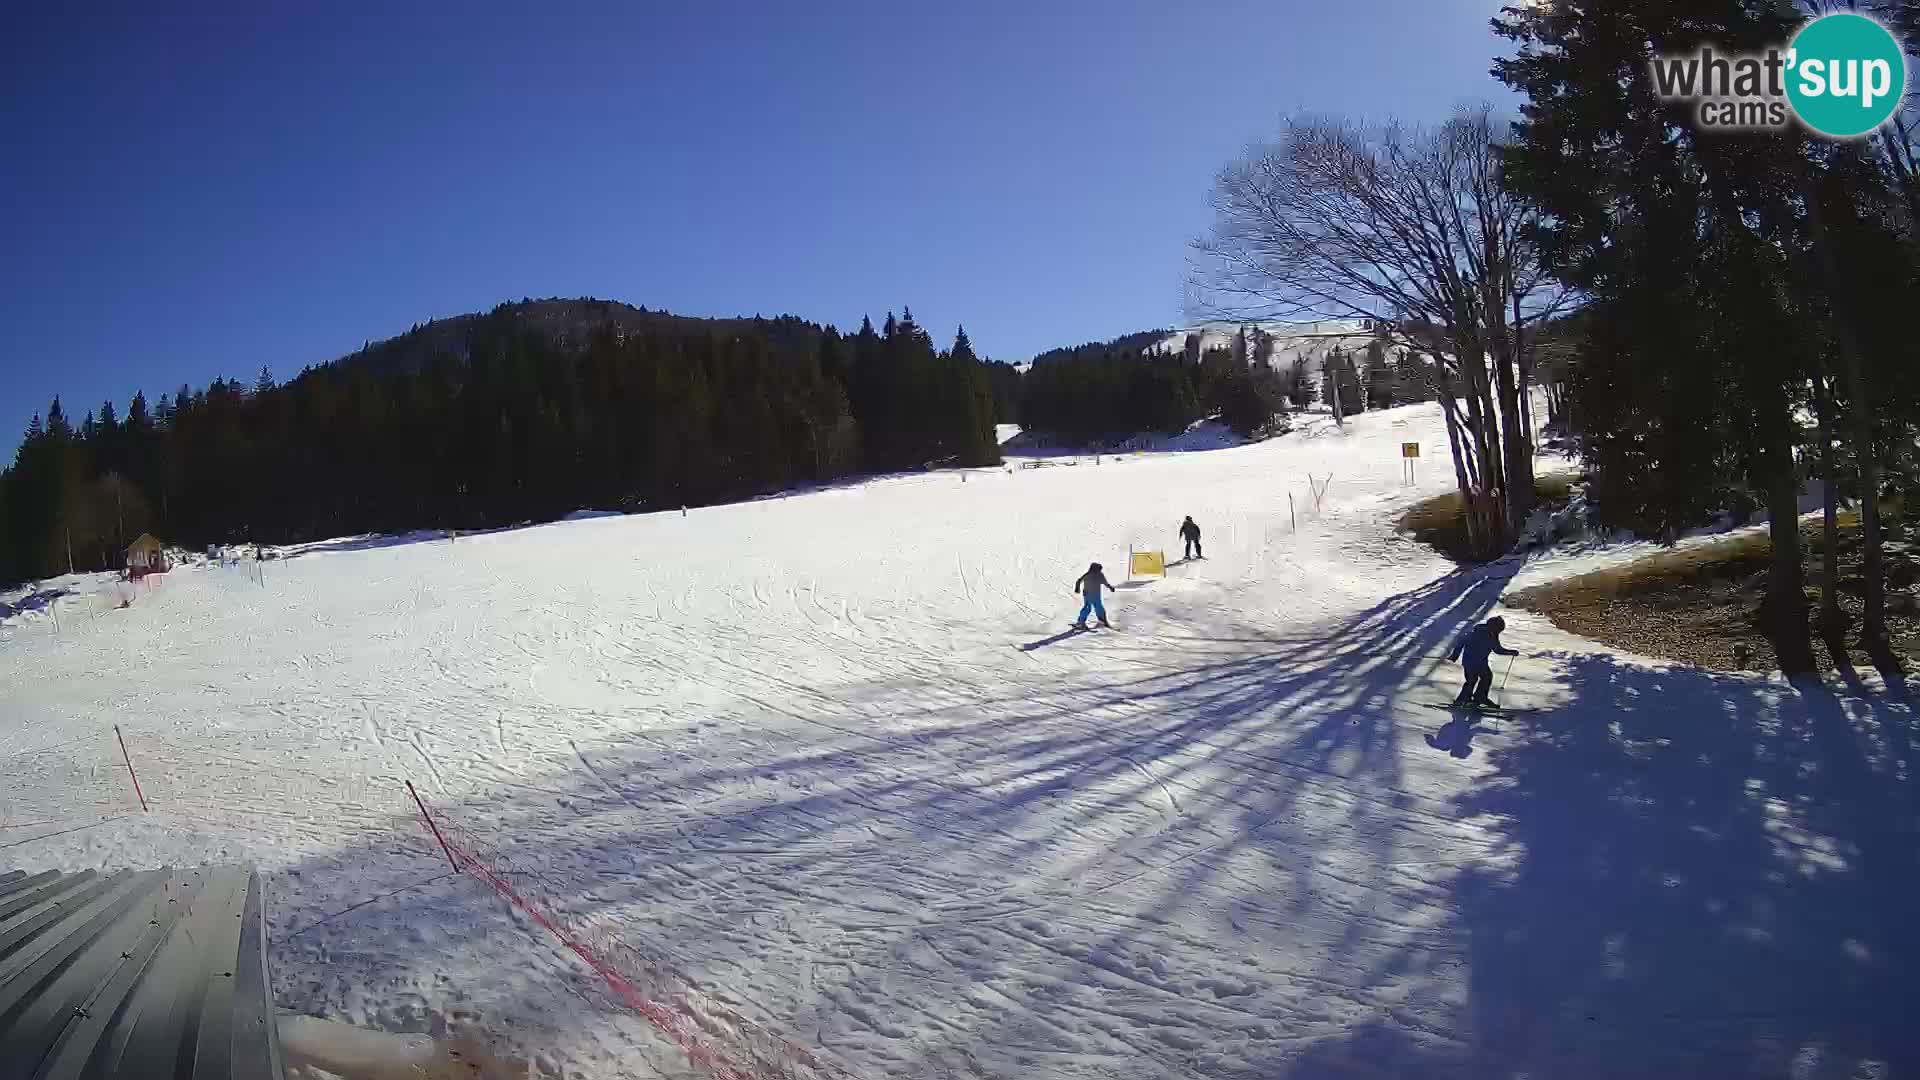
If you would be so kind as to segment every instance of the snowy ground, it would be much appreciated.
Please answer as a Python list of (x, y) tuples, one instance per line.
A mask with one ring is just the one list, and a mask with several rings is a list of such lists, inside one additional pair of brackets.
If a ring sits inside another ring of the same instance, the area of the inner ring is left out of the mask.
[[(1450, 484), (1436, 409), (1418, 405), (1245, 447), (1000, 473), (926, 474), (693, 513), (589, 519), (447, 540), (341, 541), (267, 564), (264, 588), (234, 569), (181, 569), (131, 607), (61, 624), (24, 610), (0, 625), (0, 862), (29, 869), (249, 858), (268, 873), (277, 991), (283, 1008), (399, 1030), (451, 1027), (491, 1035), (566, 1077), (685, 1076), (686, 1062), (641, 1020), (592, 992), (594, 978), (469, 877), (454, 877), (410, 813), (405, 778), (462, 828), (543, 873), (569, 911), (599, 913), (730, 1005), (871, 1077), (1896, 1076), (1920, 1074), (1915, 998), (1913, 715), (1907, 705), (1611, 658), (1523, 613), (1506, 612), (1518, 660), (1505, 696), (1536, 711), (1463, 732), (1430, 704), (1452, 695), (1458, 670), (1438, 660), (1456, 630), (1490, 611), (1518, 564), (1461, 573), (1391, 531), (1394, 510)], [(1122, 577), (1128, 545), (1167, 547), (1187, 512), (1205, 527), (1208, 558), (1109, 599), (1118, 633), (1059, 636), (1077, 608), (1068, 584), (1095, 558)], [(110, 726), (123, 727), (153, 811), (134, 808)], [(1398, 444), (1426, 444), (1418, 486), (1402, 488)], [(1307, 477), (1331, 474), (1325, 508), (1315, 514)]]

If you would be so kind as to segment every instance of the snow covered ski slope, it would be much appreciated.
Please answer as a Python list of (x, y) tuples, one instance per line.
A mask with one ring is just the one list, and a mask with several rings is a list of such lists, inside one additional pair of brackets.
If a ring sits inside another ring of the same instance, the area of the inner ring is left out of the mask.
[[(277, 990), (283, 1008), (394, 1029), (467, 1032), (564, 1077), (692, 1076), (684, 1054), (488, 887), (450, 870), (406, 796), (407, 779), (461, 836), (498, 854), (569, 918), (590, 921), (724, 1007), (866, 1077), (1888, 1076), (1920, 1074), (1913, 1024), (1915, 824), (1908, 707), (1612, 658), (1515, 611), (1505, 641), (1523, 650), (1505, 696), (1529, 712), (1476, 729), (1428, 708), (1458, 689), (1446, 645), (1495, 604), (1513, 564), (1461, 573), (1391, 531), (1397, 508), (1450, 485), (1437, 410), (1410, 406), (1248, 447), (1032, 469), (910, 476), (692, 513), (600, 518), (438, 541), (319, 544), (268, 566), (264, 588), (232, 570), (180, 569), (132, 606), (62, 623), (20, 617), (0, 629), (0, 864), (30, 869), (253, 859), (268, 877)], [(1203, 526), (1207, 557), (1107, 599), (1118, 632), (1060, 636), (1079, 607), (1069, 585), (1095, 559), (1121, 581), (1129, 545), (1171, 551), (1185, 513)], [(138, 812), (112, 735), (120, 724), (153, 811)], [(1402, 488), (1399, 443), (1424, 443), (1419, 485)], [(1333, 476), (1319, 512), (1307, 478)]]

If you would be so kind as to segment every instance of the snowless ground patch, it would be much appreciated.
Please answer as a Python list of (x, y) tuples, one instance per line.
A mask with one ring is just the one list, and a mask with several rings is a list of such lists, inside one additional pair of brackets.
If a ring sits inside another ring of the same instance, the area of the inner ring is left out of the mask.
[[(1458, 685), (1442, 655), (1458, 629), (1489, 614), (1518, 562), (1460, 572), (1390, 530), (1396, 511), (1450, 483), (1436, 410), (1414, 405), (1245, 447), (1003, 473), (925, 474), (692, 513), (591, 519), (469, 537), (315, 547), (269, 565), (265, 587), (231, 569), (184, 568), (132, 605), (53, 626), (28, 605), (0, 627), (0, 862), (32, 870), (246, 858), (267, 873), (279, 1005), (386, 1029), (483, 1039), (548, 1076), (688, 1076), (688, 1061), (547, 936), (445, 860), (419, 825), (402, 782), (544, 885), (569, 914), (596, 918), (728, 1007), (869, 1077), (1888, 1077), (1920, 1074), (1916, 995), (1914, 713), (1877, 690), (1808, 690), (1612, 657), (1513, 611), (1507, 642), (1525, 650), (1503, 692), (1531, 712), (1467, 729), (1436, 708)], [(1204, 527), (1207, 558), (1109, 598), (1117, 633), (1060, 636), (1078, 607), (1068, 585), (1094, 559), (1123, 580), (1129, 545), (1178, 550), (1174, 529), (1189, 512)], [(134, 807), (110, 728), (122, 725), (153, 812)], [(1417, 484), (1401, 487), (1400, 442), (1426, 448)], [(1307, 478), (1333, 476), (1317, 511)]]

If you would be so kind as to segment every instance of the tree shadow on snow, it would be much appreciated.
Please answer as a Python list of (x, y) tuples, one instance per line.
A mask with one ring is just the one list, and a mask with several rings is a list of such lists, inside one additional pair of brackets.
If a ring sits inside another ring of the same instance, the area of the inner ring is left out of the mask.
[(1387, 1062), (1428, 1076), (1681, 1077), (1728, 1076), (1835, 1077), (1916, 1075), (1920, 1048), (1908, 1007), (1920, 987), (1911, 899), (1920, 881), (1917, 866), (1911, 711), (1883, 699), (1846, 698), (1818, 685), (1800, 689), (1682, 670), (1645, 670), (1590, 654), (1559, 659), (1570, 702), (1529, 720), (1530, 733), (1490, 750), (1497, 773), (1459, 795), (1458, 812), (1494, 820), (1510, 860), (1469, 867), (1450, 887), (1469, 990), (1448, 1047), (1427, 1046), (1377, 1022), (1319, 1044), (1272, 1075), (1334, 1076)]
[(46, 588), (36, 587), (26, 591), (20, 596), (10, 601), (0, 599), (0, 621), (26, 612), (43, 611), (60, 599), (71, 594), (73, 590), (68, 587), (54, 587)]

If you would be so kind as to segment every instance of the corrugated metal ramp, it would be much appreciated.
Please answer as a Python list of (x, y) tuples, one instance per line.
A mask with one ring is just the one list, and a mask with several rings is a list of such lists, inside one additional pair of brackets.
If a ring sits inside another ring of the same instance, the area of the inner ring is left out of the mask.
[(284, 1080), (266, 965), (266, 942), (259, 877), (243, 867), (198, 867), (137, 872), (0, 873), (0, 1078), (7, 1080)]

